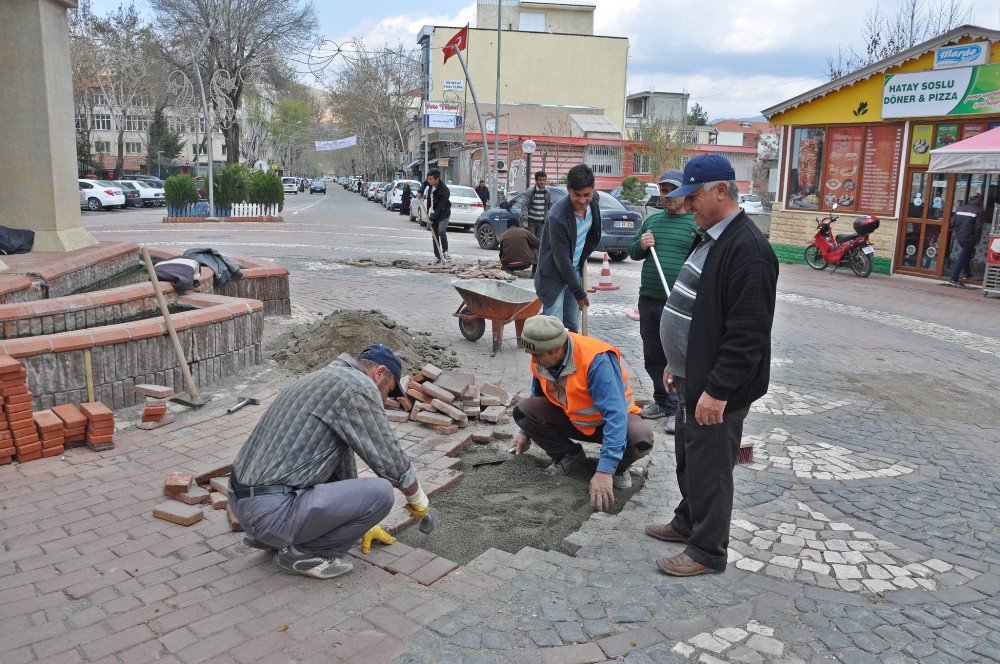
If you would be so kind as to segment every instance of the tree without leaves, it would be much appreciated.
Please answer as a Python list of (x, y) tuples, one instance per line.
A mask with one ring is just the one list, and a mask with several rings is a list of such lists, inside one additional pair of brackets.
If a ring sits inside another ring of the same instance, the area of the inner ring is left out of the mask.
[(228, 145), (227, 160), (235, 164), (241, 156), (239, 112), (248, 87), (258, 80), (273, 81), (288, 73), (283, 59), (287, 54), (299, 51), (312, 37), (317, 18), (315, 8), (310, 2), (294, 0), (278, 3), (268, 0), (150, 0), (164, 38), (165, 55), (170, 63), (194, 79), (191, 53), (209, 26), (213, 26), (206, 46), (199, 60), (202, 76), (214, 113)]
[(690, 144), (688, 140), (690, 132), (690, 127), (675, 122), (670, 118), (653, 118), (655, 119), (640, 122), (639, 133), (649, 155), (653, 172), (657, 173), (669, 168), (681, 168), (683, 161), (684, 150)]
[(971, 9), (965, 0), (903, 0), (894, 14), (888, 14), (878, 4), (866, 14), (860, 37), (861, 51), (856, 50), (854, 46), (838, 46), (837, 52), (827, 57), (828, 74), (831, 81), (885, 59), (955, 28), (971, 19)]

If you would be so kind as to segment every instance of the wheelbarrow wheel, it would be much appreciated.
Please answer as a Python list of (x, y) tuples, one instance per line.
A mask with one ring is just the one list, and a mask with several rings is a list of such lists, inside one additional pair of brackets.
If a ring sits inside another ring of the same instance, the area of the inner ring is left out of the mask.
[(469, 316), (461, 316), (459, 319), (459, 327), (462, 334), (468, 341), (477, 341), (484, 335), (486, 326), (484, 318)]

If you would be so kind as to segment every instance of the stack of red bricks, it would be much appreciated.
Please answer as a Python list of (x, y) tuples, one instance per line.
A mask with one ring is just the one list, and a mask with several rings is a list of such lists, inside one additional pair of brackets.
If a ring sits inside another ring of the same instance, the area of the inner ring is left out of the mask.
[(63, 424), (64, 430), (65, 446), (69, 448), (86, 442), (87, 417), (83, 414), (79, 408), (71, 404), (63, 404), (52, 407), (52, 413), (60, 419)]
[(65, 427), (62, 420), (50, 410), (43, 410), (34, 413), (33, 418), (40, 441), (41, 457), (49, 457), (63, 454), (65, 442)]
[(32, 403), (33, 395), (28, 388), (26, 382), (27, 370), (16, 360), (8, 356), (0, 356), (0, 396), (2, 396), (5, 419), (10, 438), (3, 437), (5, 443), (0, 443), (0, 460), (6, 458), (8, 464), (10, 460), (9, 450), (12, 442), (14, 458), (21, 463), (41, 458), (41, 445), (32, 412)]
[(141, 417), (141, 422), (136, 425), (139, 429), (150, 430), (165, 426), (174, 422), (175, 416), (167, 411), (167, 401), (174, 393), (173, 388), (165, 386), (146, 384), (141, 384), (134, 387), (135, 393), (145, 396), (145, 407)]
[(471, 420), (481, 420), (491, 423), (505, 424), (511, 421), (508, 409), (514, 402), (514, 397), (504, 390), (497, 381), (477, 385), (475, 376), (454, 371), (444, 371), (428, 363), (418, 374), (403, 378), (401, 388), (406, 393), (402, 397), (387, 400), (387, 418), (394, 422), (414, 421), (433, 428), (441, 434), (455, 433), (458, 429), (467, 427)]
[(102, 451), (113, 448), (114, 422), (114, 413), (103, 404), (99, 402), (90, 402), (81, 404), (80, 411), (87, 418), (86, 437), (87, 446), (93, 451)]
[(232, 530), (242, 530), (228, 506), (229, 474), (231, 470), (231, 463), (219, 463), (207, 467), (197, 474), (180, 471), (170, 473), (164, 480), (163, 493), (171, 499), (157, 506), (153, 512), (153, 516), (177, 524), (187, 526), (196, 523), (204, 518), (203, 504), (208, 503), (214, 510), (227, 510)]

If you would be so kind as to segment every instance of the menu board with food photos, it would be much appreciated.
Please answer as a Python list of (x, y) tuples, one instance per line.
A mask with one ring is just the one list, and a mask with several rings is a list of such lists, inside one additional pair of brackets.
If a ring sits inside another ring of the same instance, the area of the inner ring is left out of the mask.
[(966, 123), (962, 125), (961, 132), (961, 141), (987, 131), (987, 123)]
[(877, 126), (866, 128), (862, 166), (863, 172), (859, 197), (859, 211), (868, 213), (893, 214), (896, 189), (898, 184), (903, 136), (902, 126)]
[(935, 148), (945, 147), (959, 140), (959, 124), (938, 124), (937, 128)]
[(853, 210), (856, 206), (858, 180), (861, 162), (863, 127), (836, 127), (830, 129), (828, 138), (829, 144), (823, 187), (822, 207), (829, 210), (835, 204), (846, 210)]

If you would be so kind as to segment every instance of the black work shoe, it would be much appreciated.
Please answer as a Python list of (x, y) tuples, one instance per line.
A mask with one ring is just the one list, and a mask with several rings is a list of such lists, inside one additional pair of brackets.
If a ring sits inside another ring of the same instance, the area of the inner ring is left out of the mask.
[(279, 550), (274, 559), (275, 564), (284, 570), (320, 579), (328, 579), (340, 576), (349, 572), (354, 568), (350, 562), (334, 557), (330, 557), (300, 551), (292, 546)]

